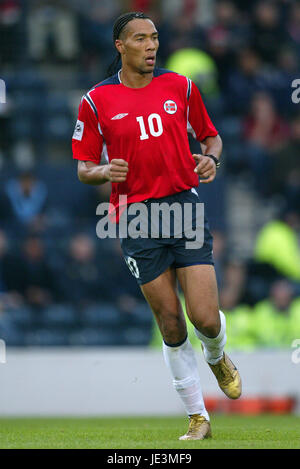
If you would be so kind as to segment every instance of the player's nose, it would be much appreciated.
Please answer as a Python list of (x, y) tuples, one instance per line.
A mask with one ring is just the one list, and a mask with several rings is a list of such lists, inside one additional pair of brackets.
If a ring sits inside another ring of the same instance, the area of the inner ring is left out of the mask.
[(146, 50), (149, 51), (155, 51), (157, 48), (156, 42), (152, 39), (149, 39), (147, 42), (146, 46)]

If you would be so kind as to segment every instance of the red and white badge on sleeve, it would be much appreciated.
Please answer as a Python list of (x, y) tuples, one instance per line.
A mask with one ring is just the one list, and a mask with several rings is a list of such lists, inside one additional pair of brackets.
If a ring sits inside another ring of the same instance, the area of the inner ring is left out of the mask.
[(77, 140), (81, 141), (82, 139), (84, 128), (84, 122), (77, 120), (74, 131), (72, 138), (76, 140)]

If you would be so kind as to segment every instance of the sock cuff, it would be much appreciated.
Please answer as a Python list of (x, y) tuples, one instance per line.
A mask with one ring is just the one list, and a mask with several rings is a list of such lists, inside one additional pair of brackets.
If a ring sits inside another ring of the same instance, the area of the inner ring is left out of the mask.
[(224, 313), (221, 311), (219, 311), (220, 318), (220, 322), (221, 324), (219, 333), (216, 337), (212, 338), (208, 337), (201, 333), (198, 329), (194, 328), (196, 334), (199, 339), (209, 344), (210, 343), (215, 344), (222, 341), (225, 335), (226, 329), (226, 319)]
[(177, 343), (173, 344), (168, 343), (163, 339), (164, 344), (168, 347), (173, 347), (171, 348), (179, 347), (184, 344), (187, 340), (188, 339), (188, 335), (186, 335), (186, 337), (181, 341)]

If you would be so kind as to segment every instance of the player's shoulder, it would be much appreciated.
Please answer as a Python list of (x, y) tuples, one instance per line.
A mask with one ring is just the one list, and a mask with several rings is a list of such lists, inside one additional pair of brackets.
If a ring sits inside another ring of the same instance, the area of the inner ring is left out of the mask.
[(111, 86), (120, 85), (119, 73), (117, 73), (107, 78), (96, 84), (89, 89), (86, 94), (89, 95), (91, 94), (95, 96), (107, 91), (108, 88), (111, 88)]
[(94, 85), (93, 89), (100, 89), (106, 86), (109, 86), (120, 85), (121, 81), (120, 82), (119, 72), (109, 77), (108, 77), (100, 82), (98, 84)]
[(154, 72), (153, 74), (154, 78), (161, 77), (163, 77), (176, 83), (176, 82), (180, 84), (180, 83), (184, 83), (186, 84), (189, 79), (185, 76), (171, 70), (162, 68), (155, 68)]
[(103, 90), (107, 90), (107, 88), (111, 88), (111, 86), (120, 84), (118, 73), (114, 75), (107, 78), (91, 87), (89, 90), (84, 93), (81, 99), (80, 107), (85, 101), (93, 111), (98, 119), (98, 111), (99, 99), (101, 102), (101, 96), (103, 96)]
[(168, 85), (172, 86), (174, 90), (174, 88), (180, 89), (189, 96), (192, 84), (191, 80), (187, 77), (171, 70), (162, 68), (156, 68), (154, 71), (153, 77), (157, 79), (161, 78), (163, 80), (167, 80)]

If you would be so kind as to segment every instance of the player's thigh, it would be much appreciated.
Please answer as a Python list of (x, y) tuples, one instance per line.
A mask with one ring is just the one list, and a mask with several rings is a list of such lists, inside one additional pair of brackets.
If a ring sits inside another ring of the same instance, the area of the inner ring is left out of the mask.
[(170, 249), (161, 243), (159, 239), (143, 238), (134, 239), (129, 237), (121, 239), (121, 246), (124, 258), (130, 271), (137, 281), (140, 286), (149, 283), (157, 278), (167, 270), (174, 262), (174, 258)]
[[(184, 338), (186, 331), (186, 326), (184, 316), (178, 295), (177, 286), (176, 273), (174, 267), (169, 267), (163, 273), (153, 280), (140, 286), (141, 289), (146, 299), (154, 314), (164, 339), (168, 333), (173, 334), (180, 334)], [(182, 339), (177, 339), (178, 341)]]
[(220, 324), (219, 313), (218, 291), (214, 265), (199, 264), (201, 265), (193, 265), (176, 269), (176, 273), (185, 297), (187, 313), (191, 321), (199, 329), (214, 327), (218, 329)]

